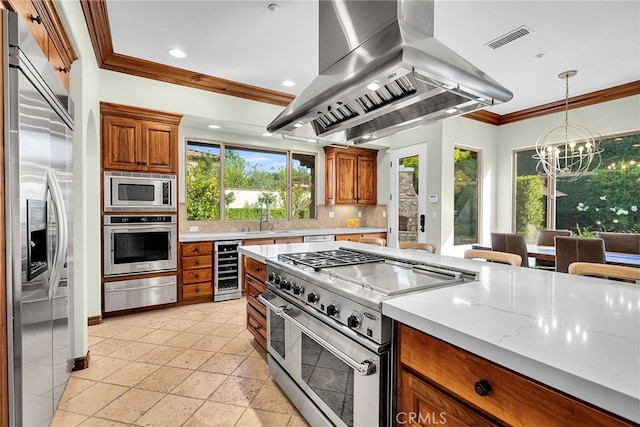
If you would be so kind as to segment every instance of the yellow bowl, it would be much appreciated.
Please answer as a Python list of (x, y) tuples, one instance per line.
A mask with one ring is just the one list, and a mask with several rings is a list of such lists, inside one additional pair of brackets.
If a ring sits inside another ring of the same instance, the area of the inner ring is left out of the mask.
[(346, 220), (347, 227), (352, 228), (358, 227), (360, 222), (360, 219), (356, 218), (352, 218)]

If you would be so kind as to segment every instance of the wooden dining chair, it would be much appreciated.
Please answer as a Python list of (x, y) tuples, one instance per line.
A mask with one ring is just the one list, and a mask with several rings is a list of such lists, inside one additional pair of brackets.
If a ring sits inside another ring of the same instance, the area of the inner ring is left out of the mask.
[(568, 273), (568, 268), (571, 263), (580, 261), (585, 262), (604, 264), (606, 261), (604, 241), (600, 238), (584, 238), (557, 236), (555, 238), (556, 255), (555, 260), (556, 268), (556, 272)]
[(568, 270), (569, 274), (578, 275), (594, 276), (608, 278), (614, 278), (635, 281), (640, 284), (640, 268), (608, 264), (604, 264), (584, 262), (574, 262), (569, 265)]
[[(559, 236), (572, 237), (572, 231), (564, 229), (563, 230), (547, 229), (542, 229), (538, 231), (536, 244), (539, 246), (548, 246), (555, 247), (555, 242), (554, 240), (555, 236)], [(543, 269), (554, 270), (555, 268), (555, 262), (551, 260), (544, 260), (536, 259), (535, 263), (535, 267)]]
[(528, 254), (525, 236), (520, 234), (506, 233), (501, 233), (491, 232), (491, 247), (492, 251), (506, 252), (519, 255), (522, 260), (521, 266), (528, 267)]
[(384, 247), (385, 245), (386, 247), (386, 239), (373, 237), (362, 237), (359, 239), (359, 243), (370, 244)]
[(464, 258), (469, 259), (483, 259), (489, 261), (500, 263), (507, 264), (514, 266), (521, 266), (522, 261), (522, 257), (516, 254), (496, 251), (483, 250), (477, 249), (472, 249), (465, 251)]
[(425, 251), (435, 255), (436, 252), (436, 245), (428, 243), (414, 242), (410, 242), (407, 241), (403, 242), (399, 242), (399, 249), (411, 249), (421, 251)]
[(596, 236), (604, 240), (605, 250), (609, 252), (615, 252), (635, 254), (640, 254), (640, 234), (626, 233), (598, 232)]

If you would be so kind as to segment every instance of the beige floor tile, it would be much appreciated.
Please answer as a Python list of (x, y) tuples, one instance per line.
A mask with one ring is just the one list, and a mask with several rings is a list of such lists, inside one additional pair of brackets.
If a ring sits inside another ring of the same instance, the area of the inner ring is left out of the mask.
[(247, 357), (238, 367), (231, 375), (242, 377), (264, 380), (268, 379), (270, 377), (269, 368), (267, 362), (261, 358)]
[(132, 387), (147, 377), (161, 367), (159, 365), (136, 362), (130, 362), (121, 369), (110, 375), (102, 380), (103, 382)]
[(213, 335), (206, 335), (200, 340), (192, 345), (191, 348), (210, 351), (214, 352), (218, 351), (226, 345), (233, 338)]
[(113, 338), (109, 338), (98, 343), (90, 348), (91, 354), (103, 356), (107, 356), (125, 347), (131, 343), (131, 341), (121, 340)]
[(79, 426), (84, 427), (115, 427), (130, 426), (130, 425), (111, 420), (104, 419), (95, 417), (90, 417)]
[(111, 384), (98, 383), (59, 405), (60, 410), (72, 412), (85, 415), (92, 415), (114, 400), (128, 390), (129, 388)]
[(57, 410), (54, 414), (54, 416), (50, 424), (50, 427), (70, 427), (79, 425), (88, 418), (87, 416), (61, 410)]
[(183, 331), (188, 328), (194, 325), (197, 321), (196, 320), (182, 319), (172, 319), (171, 321), (166, 323), (166, 324), (160, 328), (164, 330), (179, 331)]
[(227, 323), (212, 332), (211, 331), (211, 335), (227, 337), (233, 338), (246, 329), (244, 326)]
[(215, 402), (207, 401), (202, 405), (184, 425), (184, 427), (226, 427), (235, 425), (235, 424), (246, 409), (243, 407)]
[(250, 426), (273, 427), (281, 427), (286, 425), (290, 418), (290, 414), (284, 414), (248, 408), (243, 414), (237, 423), (238, 426)]
[(241, 314), (239, 315), (235, 315), (224, 323), (228, 324), (237, 325), (245, 327), (246, 325), (246, 316), (245, 314)]
[(176, 331), (158, 330), (154, 330), (152, 332), (137, 340), (137, 341), (142, 342), (154, 344), (163, 344), (163, 343), (179, 334), (180, 333)]
[(94, 381), (76, 377), (74, 376), (70, 376), (61, 397), (61, 401), (65, 401), (73, 397), (95, 384), (97, 383)]
[(163, 393), (137, 389), (131, 389), (96, 413), (96, 417), (119, 421), (125, 423), (132, 423), (142, 416), (154, 405), (165, 396)]
[(126, 330), (127, 326), (116, 323), (111, 322), (107, 319), (102, 323), (98, 325), (88, 326), (88, 335), (91, 336), (109, 338), (114, 336)]
[(112, 358), (107, 356), (107, 357), (96, 358), (92, 357), (88, 368), (86, 369), (73, 372), (71, 376), (90, 380), (99, 381), (117, 371), (123, 367), (129, 362), (125, 360)]
[(207, 399), (227, 378), (226, 375), (199, 371), (195, 371), (174, 389), (170, 393), (188, 397), (203, 399)]
[(295, 408), (284, 393), (274, 381), (268, 380), (258, 393), (250, 405), (251, 408), (276, 412), (290, 414), (294, 411)]
[(180, 354), (185, 351), (185, 349), (176, 347), (172, 347), (160, 345), (142, 356), (137, 360), (139, 362), (160, 365), (164, 365), (168, 362), (176, 357)]
[(186, 311), (180, 316), (185, 319), (194, 320), (198, 321), (202, 320), (210, 315), (210, 313), (206, 311)]
[(132, 360), (136, 360), (145, 354), (157, 347), (156, 344), (133, 342), (131, 341), (129, 345), (121, 349), (110, 354), (109, 356), (115, 358), (119, 359)]
[(138, 388), (166, 393), (167, 393), (173, 389), (191, 374), (191, 370), (171, 367), (162, 367), (137, 384)]
[(90, 348), (95, 345), (107, 339), (108, 338), (89, 335), (88, 338), (88, 347)]
[(252, 345), (253, 340), (238, 339), (233, 339), (220, 350), (220, 352), (241, 355), (248, 356), (254, 349)]
[(291, 415), (291, 417), (288, 423), (287, 422), (287, 427), (310, 427), (310, 424), (304, 419), (300, 413), (296, 410)]
[(183, 368), (194, 370), (198, 369), (199, 367), (211, 357), (213, 356), (213, 352), (194, 349), (188, 349), (182, 353), (178, 356), (165, 364), (168, 366)]
[(243, 327), (241, 332), (236, 336), (236, 338), (243, 339), (253, 339), (253, 335), (244, 327)]
[(172, 319), (163, 317), (157, 316), (150, 316), (141, 318), (136, 320), (135, 326), (145, 328), (158, 329), (162, 329), (169, 323), (174, 320)]
[(214, 401), (242, 406), (248, 406), (255, 397), (266, 381), (253, 379), (230, 376), (224, 382), (209, 398), (209, 400)]
[[(204, 321), (200, 321), (192, 326), (184, 330), (184, 332), (194, 333), (199, 334), (206, 335), (211, 333), (224, 324), (220, 323), (210, 322)], [(208, 315), (207, 312), (203, 314)]]
[(206, 362), (200, 367), (200, 370), (204, 371), (229, 375), (243, 362), (246, 357), (245, 356), (222, 353), (216, 353)]
[(133, 326), (129, 326), (126, 330), (115, 335), (114, 338), (132, 341), (136, 341), (154, 331), (154, 329), (137, 327)]
[(179, 347), (186, 348), (190, 347), (198, 341), (204, 337), (204, 335), (183, 332), (164, 342), (163, 344), (167, 346)]
[(206, 321), (220, 323), (226, 323), (226, 321), (236, 316), (235, 315), (230, 313), (228, 313), (212, 312), (207, 317), (202, 320)]
[(167, 395), (152, 408), (135, 422), (138, 425), (150, 427), (153, 426), (163, 427), (170, 426), (180, 426), (192, 416), (203, 404), (203, 400), (171, 395)]

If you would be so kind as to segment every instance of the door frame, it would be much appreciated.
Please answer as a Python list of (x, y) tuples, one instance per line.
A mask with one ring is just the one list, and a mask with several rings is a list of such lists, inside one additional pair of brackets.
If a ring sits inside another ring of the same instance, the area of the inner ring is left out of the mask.
[[(389, 153), (390, 161), (390, 188), (389, 213), (387, 237), (387, 246), (394, 247), (398, 246), (398, 212), (399, 188), (398, 169), (400, 159), (417, 155), (419, 158), (419, 166), (418, 187), (423, 193), (418, 196), (418, 215), (424, 215), (426, 222), (427, 208), (427, 142), (417, 144), (396, 149), (391, 149)], [(418, 242), (426, 242), (426, 224), (425, 231), (421, 233), (418, 227)]]

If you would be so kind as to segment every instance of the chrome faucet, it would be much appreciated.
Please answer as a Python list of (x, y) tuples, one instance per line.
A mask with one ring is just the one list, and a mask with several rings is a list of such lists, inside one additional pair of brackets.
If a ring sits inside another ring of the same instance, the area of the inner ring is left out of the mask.
[[(265, 201), (260, 203), (260, 214), (259, 231), (263, 231), (263, 226), (265, 222), (269, 222), (270, 218), (270, 206), (268, 201)], [(266, 213), (264, 216), (264, 219), (262, 215)], [(265, 207), (265, 209), (262, 208)]]

